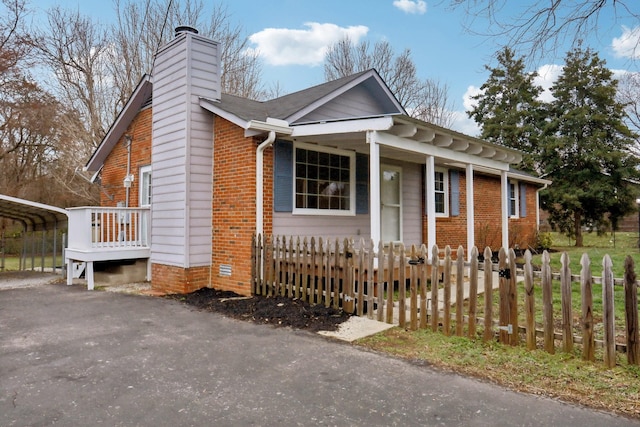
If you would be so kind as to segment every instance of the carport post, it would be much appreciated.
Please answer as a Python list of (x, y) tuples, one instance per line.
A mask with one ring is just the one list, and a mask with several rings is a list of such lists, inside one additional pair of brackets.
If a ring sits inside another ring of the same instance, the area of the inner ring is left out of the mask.
[(53, 273), (56, 274), (57, 270), (56, 265), (56, 261), (57, 241), (57, 221), (54, 225), (53, 246), (52, 264)]
[(41, 263), (41, 272), (44, 272), (45, 262), (46, 241), (46, 231), (44, 230), (41, 231), (42, 235), (42, 244)]
[(35, 271), (35, 252), (36, 244), (34, 230), (33, 231), (32, 229), (30, 238), (31, 242), (31, 271)]

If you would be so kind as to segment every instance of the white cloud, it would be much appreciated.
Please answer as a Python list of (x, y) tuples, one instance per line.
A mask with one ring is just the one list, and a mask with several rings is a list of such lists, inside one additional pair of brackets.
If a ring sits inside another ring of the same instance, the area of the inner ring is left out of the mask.
[(477, 137), (481, 134), (481, 130), (477, 123), (471, 118), (469, 118), (466, 112), (459, 111), (455, 111), (453, 114), (453, 122), (451, 128), (456, 131), (460, 132), (466, 135)]
[(463, 100), (463, 106), (465, 111), (469, 111), (473, 109), (477, 104), (476, 100), (471, 99), (472, 97), (482, 93), (482, 90), (476, 86), (470, 85), (462, 96)]
[(452, 129), (470, 136), (478, 136), (480, 133), (480, 128), (473, 118), (469, 118), (466, 112), (472, 110), (476, 103), (476, 101), (470, 98), (482, 92), (481, 89), (475, 86), (470, 85), (462, 96), (464, 111), (457, 111), (453, 112), (453, 122), (451, 127)]
[(554, 98), (550, 90), (562, 72), (562, 66), (555, 64), (546, 64), (537, 69), (538, 76), (534, 80), (534, 84), (543, 88), (543, 92), (538, 97), (538, 99), (544, 102), (551, 102)]
[(421, 0), (414, 1), (412, 0), (396, 0), (393, 2), (393, 6), (408, 14), (425, 14), (427, 10), (427, 5), (425, 1)]
[(305, 29), (267, 28), (250, 36), (249, 40), (258, 46), (249, 49), (250, 53), (257, 53), (261, 56), (271, 65), (309, 65), (314, 66), (322, 63), (328, 47), (347, 36), (355, 43), (367, 34), (369, 28), (363, 25), (358, 26), (340, 27), (334, 24), (309, 22), (304, 24)]
[(617, 57), (623, 57), (633, 59), (640, 59), (640, 26), (631, 29), (625, 26), (622, 27), (623, 34), (618, 38), (614, 38), (612, 42), (612, 47)]

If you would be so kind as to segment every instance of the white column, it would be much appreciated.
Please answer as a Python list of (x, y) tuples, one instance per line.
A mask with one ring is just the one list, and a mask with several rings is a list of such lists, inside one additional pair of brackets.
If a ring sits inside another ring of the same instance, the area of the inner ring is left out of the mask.
[(435, 199), (435, 162), (433, 156), (427, 156), (426, 161), (426, 177), (425, 175), (426, 191), (425, 200), (427, 211), (427, 244), (428, 254), (431, 255), (433, 246), (436, 244), (436, 222)]
[(502, 235), (502, 247), (507, 251), (509, 244), (509, 189), (507, 175), (507, 171), (501, 171), (501, 213)]
[(474, 188), (473, 165), (469, 163), (466, 168), (466, 205), (467, 207), (466, 211), (467, 219), (467, 257), (470, 261), (470, 253), (475, 244), (475, 222), (474, 199)]
[(380, 160), (379, 145), (375, 140), (376, 132), (367, 132), (367, 141), (369, 145), (370, 152), (369, 153), (369, 172), (370, 204), (369, 208), (370, 214), (370, 228), (371, 238), (375, 245), (379, 245), (381, 237), (381, 217), (380, 208), (381, 204), (380, 187)]

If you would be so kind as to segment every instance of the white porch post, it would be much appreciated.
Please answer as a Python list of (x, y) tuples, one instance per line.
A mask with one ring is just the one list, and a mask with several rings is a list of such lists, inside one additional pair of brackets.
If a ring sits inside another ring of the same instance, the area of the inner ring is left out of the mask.
[(370, 205), (370, 228), (371, 238), (375, 245), (379, 245), (381, 238), (381, 217), (380, 208), (381, 204), (380, 193), (380, 157), (379, 146), (376, 140), (376, 131), (371, 132), (367, 132), (367, 140), (370, 149), (369, 162), (370, 160), (369, 171)]
[[(471, 251), (475, 244), (475, 223), (474, 200), (474, 189), (473, 164), (467, 164), (466, 169), (466, 204), (467, 208), (466, 212), (467, 218), (467, 258), (470, 260)], [(478, 250), (482, 250), (485, 248), (481, 248)]]
[(509, 246), (509, 189), (507, 175), (507, 171), (501, 171), (501, 213), (502, 235), (502, 246), (506, 251)]
[(428, 254), (431, 255), (433, 246), (436, 244), (436, 222), (435, 199), (435, 165), (434, 156), (427, 156), (426, 161), (426, 177), (425, 175), (426, 191), (425, 199), (427, 214), (427, 244)]

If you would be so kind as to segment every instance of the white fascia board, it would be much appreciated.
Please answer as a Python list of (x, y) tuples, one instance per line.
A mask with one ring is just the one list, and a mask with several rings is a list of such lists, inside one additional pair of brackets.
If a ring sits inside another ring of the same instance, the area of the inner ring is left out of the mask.
[(393, 135), (381, 132), (375, 132), (373, 139), (381, 145), (387, 146), (395, 149), (422, 154), (426, 156), (433, 156), (451, 161), (480, 166), (501, 171), (509, 171), (509, 164), (477, 156), (440, 147), (434, 146), (428, 143), (423, 143), (410, 139), (403, 138)]
[(363, 119), (347, 120), (331, 122), (318, 123), (292, 126), (293, 130), (292, 137), (297, 137), (334, 134), (351, 133), (388, 130), (393, 126), (393, 118), (389, 116), (385, 117), (371, 118)]
[(528, 182), (544, 185), (549, 185), (553, 182), (552, 181), (541, 178), (534, 177), (517, 173), (510, 172), (506, 173), (508, 178), (511, 178), (519, 181)]

